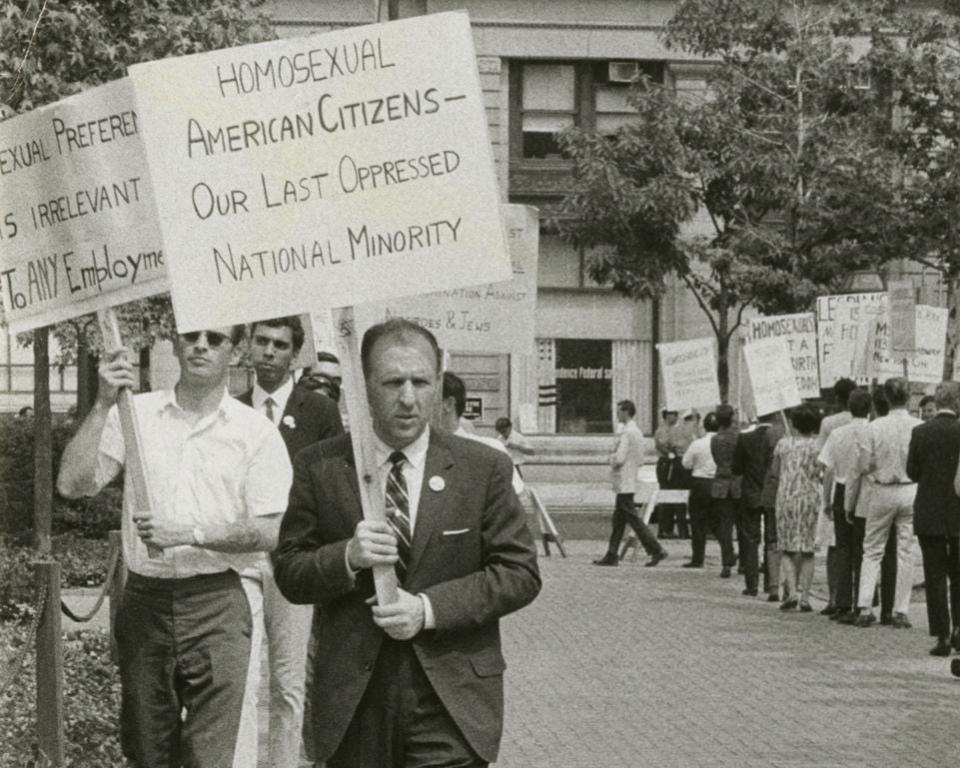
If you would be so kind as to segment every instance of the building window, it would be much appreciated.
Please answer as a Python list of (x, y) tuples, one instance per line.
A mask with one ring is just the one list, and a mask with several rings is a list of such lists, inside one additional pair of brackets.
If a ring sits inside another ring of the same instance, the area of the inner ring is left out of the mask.
[(556, 339), (555, 374), (557, 401), (557, 421), (556, 428), (558, 433), (609, 433), (613, 432), (612, 413), (612, 342), (608, 340)]
[(522, 69), (521, 121), (522, 125), (522, 157), (539, 159), (560, 158), (560, 151), (556, 136), (562, 130), (575, 124), (576, 119), (575, 68), (572, 64), (525, 64)]

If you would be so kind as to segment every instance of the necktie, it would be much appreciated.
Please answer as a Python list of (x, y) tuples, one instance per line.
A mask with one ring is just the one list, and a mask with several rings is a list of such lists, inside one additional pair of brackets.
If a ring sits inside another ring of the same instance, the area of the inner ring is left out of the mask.
[(269, 397), (264, 400), (265, 411), (265, 415), (271, 422), (275, 424), (274, 402), (272, 398)]
[(387, 519), (397, 538), (399, 559), (395, 567), (398, 579), (402, 582), (409, 562), (412, 535), (409, 516), (409, 502), (406, 482), (401, 470), (406, 459), (403, 453), (395, 450), (388, 458), (392, 465), (387, 478), (385, 500), (385, 508)]

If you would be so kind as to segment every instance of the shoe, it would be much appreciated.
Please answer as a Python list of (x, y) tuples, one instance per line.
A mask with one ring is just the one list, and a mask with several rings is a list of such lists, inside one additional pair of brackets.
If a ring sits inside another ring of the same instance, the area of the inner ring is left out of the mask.
[(950, 639), (950, 643), (955, 650), (960, 651), (960, 627), (956, 627), (953, 632)]
[(658, 563), (667, 558), (668, 554), (664, 549), (662, 551), (653, 555), (649, 561), (645, 563), (645, 567), (655, 567)]
[(619, 566), (619, 561), (616, 555), (612, 555), (608, 553), (600, 559), (594, 560), (593, 563), (594, 565), (603, 566)]
[(720, 576), (722, 578), (731, 578), (731, 567), (724, 566), (721, 571)]
[(828, 605), (818, 613), (825, 616), (831, 617), (835, 615), (839, 612), (839, 609), (832, 605)]
[(960, 678), (960, 658), (952, 659), (950, 669), (953, 676)]
[(837, 623), (843, 625), (855, 625), (858, 617), (857, 611), (851, 610), (836, 615), (831, 618), (836, 620)]
[(767, 597), (767, 602), (774, 603), (780, 601), (780, 596), (776, 593), (769, 593)]
[(808, 613), (812, 612), (813, 610), (812, 606), (806, 601), (801, 601), (799, 605), (799, 609), (801, 612)]
[(891, 626), (893, 623), (893, 616), (888, 614), (881, 614), (880, 617), (879, 624), (885, 626)]
[(871, 610), (867, 612), (859, 614), (854, 621), (853, 624), (858, 627), (863, 628), (869, 627), (876, 623), (877, 619)]
[(744, 596), (757, 596), (758, 592), (757, 588), (744, 588), (741, 593)]
[(841, 617), (851, 612), (849, 609), (836, 607), (833, 613), (829, 615), (829, 620), (834, 621), (839, 621)]
[(685, 568), (703, 568), (705, 564), (692, 561), (690, 561), (685, 563), (680, 567)]
[(909, 629), (913, 627), (907, 616), (902, 613), (895, 613), (891, 621), (891, 626), (896, 629)]
[(951, 651), (951, 646), (946, 636), (941, 636), (938, 640), (937, 644), (928, 652), (931, 656), (946, 657), (950, 655)]
[(795, 597), (785, 599), (780, 606), (780, 610), (785, 611), (793, 610), (797, 607), (798, 603), (798, 599)]

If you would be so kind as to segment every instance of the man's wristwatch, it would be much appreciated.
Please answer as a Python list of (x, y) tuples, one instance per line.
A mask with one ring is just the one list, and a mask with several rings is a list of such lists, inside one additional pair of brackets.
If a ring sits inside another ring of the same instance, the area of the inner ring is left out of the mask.
[(198, 547), (202, 547), (206, 544), (206, 539), (203, 530), (200, 526), (195, 526), (193, 530), (193, 545)]

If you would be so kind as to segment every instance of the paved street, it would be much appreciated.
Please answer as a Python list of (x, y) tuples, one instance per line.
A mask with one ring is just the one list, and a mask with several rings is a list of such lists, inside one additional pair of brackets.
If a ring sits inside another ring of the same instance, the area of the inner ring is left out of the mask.
[[(568, 560), (541, 558), (545, 589), (526, 611), (505, 621), (508, 721), (498, 768), (655, 766), (666, 768), (779, 766), (828, 768), (875, 766), (932, 768), (957, 765), (960, 758), (960, 681), (949, 676), (949, 660), (931, 658), (924, 603), (914, 602), (911, 630), (841, 628), (817, 614), (781, 613), (775, 604), (741, 596), (742, 579), (721, 580), (715, 542), (708, 544), (708, 565), (703, 571), (681, 570), (689, 543), (669, 541), (670, 557), (654, 569), (643, 568), (643, 559), (613, 568), (592, 567), (590, 560), (603, 552), (603, 543), (570, 542)], [(823, 565), (817, 559), (818, 592), (823, 593)]]

